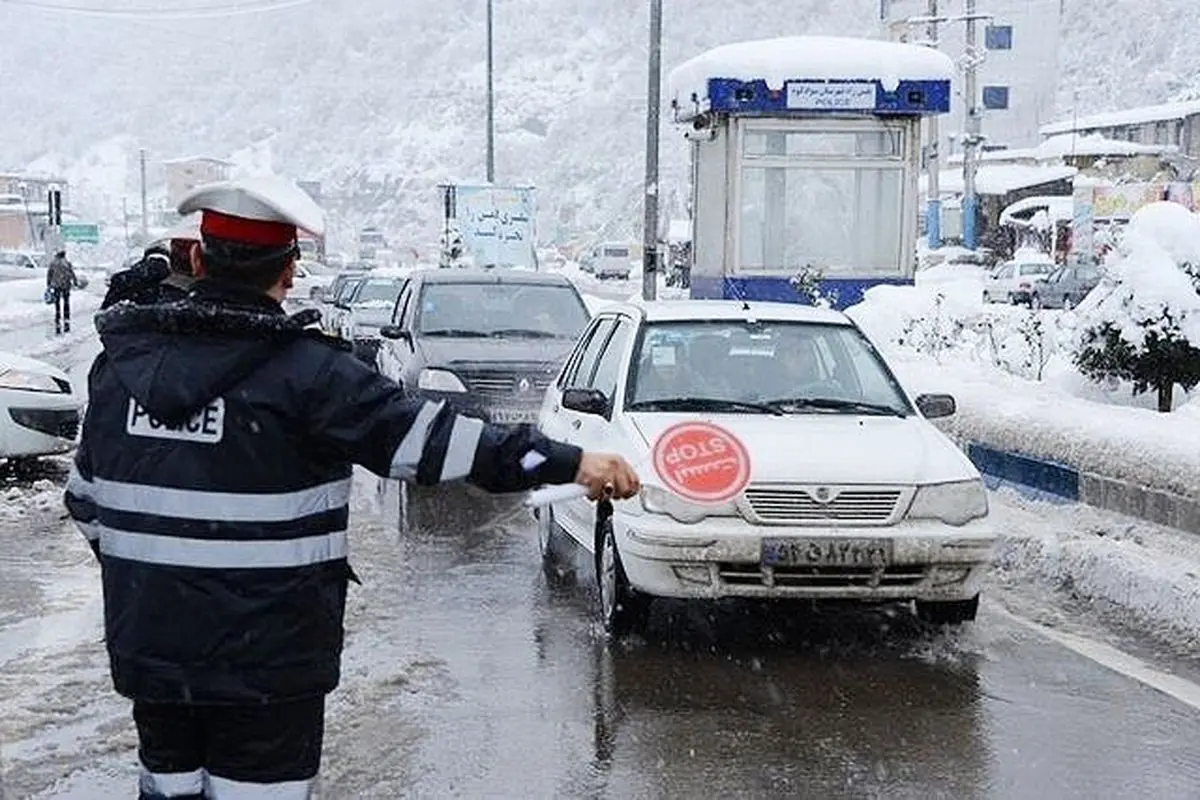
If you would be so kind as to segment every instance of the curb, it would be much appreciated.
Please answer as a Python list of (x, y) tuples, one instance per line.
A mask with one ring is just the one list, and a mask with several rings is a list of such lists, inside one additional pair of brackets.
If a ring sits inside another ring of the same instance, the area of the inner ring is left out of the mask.
[(1059, 503), (1080, 503), (1130, 516), (1191, 533), (1200, 534), (1200, 501), (1159, 490), (1139, 486), (1093, 473), (1082, 472), (1068, 464), (1055, 462), (1023, 454), (1000, 450), (980, 441), (958, 441), (976, 468), (982, 473), (989, 488), (1006, 486), (1034, 499)]

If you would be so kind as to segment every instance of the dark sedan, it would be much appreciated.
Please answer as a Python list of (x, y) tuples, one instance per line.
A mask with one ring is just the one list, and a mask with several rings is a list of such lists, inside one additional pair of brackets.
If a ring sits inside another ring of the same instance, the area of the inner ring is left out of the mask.
[(1078, 305), (1100, 282), (1101, 274), (1094, 265), (1071, 265), (1058, 268), (1048, 276), (1044, 282), (1037, 284), (1030, 301), (1033, 308), (1062, 309), (1071, 309)]
[(380, 371), (398, 381), (411, 395), (431, 400), (446, 400), (464, 412), (498, 423), (535, 422), (545, 392), (591, 317), (575, 286), (562, 276), (514, 270), (432, 269), (415, 272), (406, 280), (393, 310), (391, 324), (380, 330), (385, 342), (379, 354)]

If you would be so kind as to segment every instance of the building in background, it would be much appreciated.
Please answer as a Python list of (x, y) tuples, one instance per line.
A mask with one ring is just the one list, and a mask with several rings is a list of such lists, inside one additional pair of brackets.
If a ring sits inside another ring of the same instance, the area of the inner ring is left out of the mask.
[[(986, 57), (979, 69), (979, 81), (983, 119), (984, 149), (1029, 147), (1038, 144), (1039, 128), (1054, 119), (1062, 9), (1060, 0), (977, 0), (977, 14), (992, 14), (992, 20), (978, 22), (978, 42)], [(925, 23), (909, 24), (910, 19), (927, 17), (928, 0), (882, 0), (881, 17), (888, 37), (897, 41), (924, 42), (927, 38)], [(954, 146), (964, 128), (966, 104), (961, 77), (955, 84), (950, 115), (942, 123), (941, 153), (951, 155), (958, 151)], [(939, 25), (939, 49), (962, 64), (966, 25), (959, 20)], [(961, 17), (964, 13), (964, 0), (939, 0), (939, 17)]]
[(166, 177), (167, 195), (167, 207), (173, 210), (185, 196), (197, 187), (210, 183), (228, 180), (233, 163), (221, 159), (203, 156), (187, 157), (163, 162)]
[(1067, 119), (1042, 126), (1039, 133), (1048, 140), (1065, 136), (1088, 137), (1102, 136), (1106, 139), (1132, 143), (1136, 145), (1177, 148), (1180, 155), (1195, 162), (1200, 159), (1200, 100), (1143, 107)]
[(68, 181), (61, 177), (15, 172), (0, 172), (0, 249), (17, 250), (38, 250), (42, 245), (42, 239), (49, 220), (48, 194), (52, 186), (62, 191), (64, 214), (69, 216), (70, 198)]

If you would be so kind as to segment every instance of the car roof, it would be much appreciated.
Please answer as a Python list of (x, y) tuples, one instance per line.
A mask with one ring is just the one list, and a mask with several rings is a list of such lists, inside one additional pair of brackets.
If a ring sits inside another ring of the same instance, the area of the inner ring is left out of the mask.
[(798, 304), (773, 302), (709, 300), (667, 300), (634, 302), (604, 308), (599, 314), (615, 311), (643, 319), (649, 322), (731, 320), (822, 323), (848, 326), (853, 324), (849, 318), (839, 311)]
[(457, 268), (427, 268), (414, 271), (411, 276), (413, 280), (428, 284), (469, 284), (490, 283), (498, 284), (574, 286), (564, 275), (507, 268), (483, 269)]

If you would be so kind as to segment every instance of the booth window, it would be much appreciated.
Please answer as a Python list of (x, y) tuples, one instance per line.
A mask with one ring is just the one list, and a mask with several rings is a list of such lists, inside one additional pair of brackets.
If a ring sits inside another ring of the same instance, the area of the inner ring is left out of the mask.
[(1013, 50), (1013, 26), (1009, 25), (988, 25), (985, 30), (985, 45), (988, 50)]
[(738, 270), (750, 273), (794, 274), (805, 269), (816, 269), (828, 276), (894, 276), (903, 273), (906, 262), (903, 254), (905, 189), (909, 174), (905, 158), (905, 131), (893, 123), (870, 122), (857, 125), (848, 122), (845, 130), (770, 129), (764, 126), (748, 127), (742, 137), (740, 168), (740, 207), (738, 213)]

